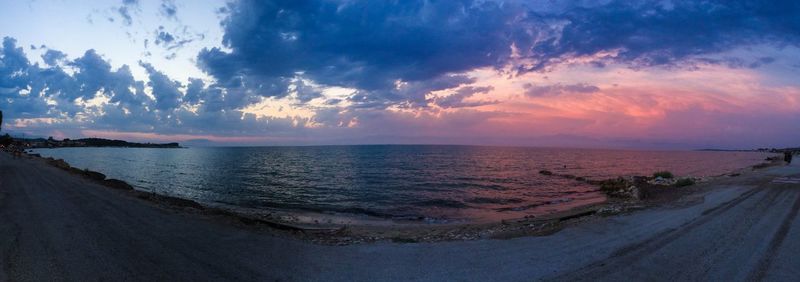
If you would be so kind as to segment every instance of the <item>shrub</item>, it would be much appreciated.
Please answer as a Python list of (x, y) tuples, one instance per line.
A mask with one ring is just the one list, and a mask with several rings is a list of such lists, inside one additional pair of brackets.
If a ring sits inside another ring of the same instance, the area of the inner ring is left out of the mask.
[(674, 177), (672, 173), (668, 171), (658, 171), (653, 174), (653, 177), (669, 178), (673, 178)]
[(12, 138), (7, 134), (0, 136), (0, 145), (7, 146), (13, 143), (13, 138)]
[(680, 187), (688, 186), (696, 184), (695, 183), (695, 181), (693, 179), (689, 178), (685, 178), (678, 180), (675, 184), (675, 186)]

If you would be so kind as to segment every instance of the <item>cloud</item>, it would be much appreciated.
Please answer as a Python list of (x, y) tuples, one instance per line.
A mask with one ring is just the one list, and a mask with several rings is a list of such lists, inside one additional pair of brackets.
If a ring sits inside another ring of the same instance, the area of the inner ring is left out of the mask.
[[(218, 48), (202, 49), (197, 58), (199, 67), (225, 85), (243, 82), (248, 85), (278, 84), (297, 75), (321, 85), (359, 89), (356, 102), (363, 106), (369, 105), (406, 104), (424, 105), (426, 92), (396, 91), (397, 82), (425, 84), (432, 80), (481, 68), (492, 68), (504, 74), (509, 66), (517, 74), (535, 71), (548, 71), (559, 65), (581, 63), (601, 67), (612, 62), (638, 68), (661, 66), (672, 67), (691, 67), (697, 63), (731, 64), (734, 60), (710, 58), (717, 54), (744, 46), (767, 43), (777, 46), (800, 43), (797, 2), (776, 0), (767, 4), (754, 1), (714, 1), (666, 3), (662, 1), (610, 1), (590, 4), (568, 1), (555, 1), (546, 6), (519, 2), (473, 1), (405, 1), (401, 3), (366, 1), (307, 1), (303, 3), (243, 0), (232, 3), (221, 12), (225, 14), (223, 43), (228, 50)], [(770, 62), (758, 60), (744, 65), (757, 67)], [(258, 95), (271, 96), (282, 94), (254, 91)], [(582, 89), (554, 89), (552, 90), (578, 92)]]
[(217, 48), (205, 49), (197, 56), (200, 67), (222, 82), (237, 79), (251, 80), (257, 83), (260, 78), (291, 78), (298, 72), (319, 84), (362, 89), (366, 91), (389, 90), (395, 87), (395, 81), (419, 82), (488, 65), (499, 65), (510, 53), (507, 31), (515, 29), (513, 21), (506, 21), (521, 12), (503, 8), (492, 1), (479, 6), (464, 2), (446, 1), (432, 3), (404, 2), (393, 5), (381, 2), (366, 1), (344, 2), (315, 1), (299, 4), (253, 1), (242, 1), (230, 6), (230, 14), (224, 23), (225, 31), (224, 42), (231, 52)]
[(159, 30), (156, 31), (156, 37), (154, 42), (158, 45), (158, 44), (162, 44), (166, 45), (171, 43), (175, 40), (174, 36), (167, 32), (163, 31), (163, 27), (159, 27)]
[(524, 84), (525, 95), (529, 97), (547, 97), (558, 96), (564, 94), (586, 94), (598, 92), (601, 90), (596, 86), (590, 85), (583, 83), (563, 85), (564, 84), (558, 84), (537, 86), (530, 83)]
[(160, 11), (165, 17), (173, 19), (176, 19), (177, 10), (177, 6), (175, 4), (173, 0), (162, 0), (160, 7)]
[[(205, 35), (201, 34), (192, 34), (187, 31), (188, 27), (184, 27), (182, 30), (181, 35), (178, 35), (173, 33), (167, 32), (163, 26), (159, 26), (157, 30), (154, 31), (155, 37), (153, 41), (155, 44), (164, 48), (168, 51), (174, 51), (178, 50), (182, 48), (187, 44), (191, 43), (197, 38), (201, 38)], [(173, 52), (165, 57), (169, 60), (173, 59), (177, 56), (177, 52)], [(145, 49), (148, 46), (149, 40), (145, 39)]]
[[(0, 108), (7, 109), (8, 113), (18, 118), (57, 118), (60, 123), (68, 123), (80, 114), (86, 118), (93, 118), (92, 126), (114, 126), (126, 129), (126, 124), (136, 122), (133, 116), (151, 116), (151, 111), (147, 110), (152, 102), (144, 92), (144, 83), (134, 79), (128, 66), (124, 65), (116, 70), (112, 69), (110, 64), (93, 50), (86, 51), (83, 56), (70, 61), (61, 51), (50, 49), (42, 55), (47, 67), (42, 67), (37, 64), (31, 64), (26, 58), (21, 48), (16, 47), (16, 40), (5, 37), (0, 62), (0, 89), (11, 89), (2, 92), (4, 97), (0, 101)], [(106, 105), (84, 105), (88, 101), (103, 95), (110, 103)], [(115, 111), (126, 112), (129, 116), (107, 124), (101, 122), (110, 122)], [(151, 127), (157, 124), (155, 120), (148, 118)], [(102, 109), (103, 116), (97, 116), (96, 109)]]
[(27, 77), (25, 76), (29, 63), (29, 62), (22, 48), (16, 46), (16, 40), (9, 37), (4, 37), (2, 45), (2, 64), (0, 64), (0, 88), (11, 89), (18, 89), (25, 88), (27, 84)]
[(471, 97), (476, 94), (482, 93), (485, 94), (495, 89), (491, 86), (477, 87), (468, 86), (459, 89), (454, 93), (450, 95), (442, 97), (437, 97), (432, 100), (433, 103), (443, 108), (456, 108), (475, 107), (498, 103), (498, 101), (476, 101), (468, 102), (463, 100)]
[[(122, 19), (123, 24), (127, 26), (131, 26), (133, 22), (133, 19), (131, 15), (131, 10), (134, 9), (139, 10), (139, 0), (122, 0), (122, 5), (116, 9), (116, 11)], [(109, 18), (109, 21), (114, 22), (113, 18)]]
[(119, 14), (123, 19), (123, 23), (128, 26), (130, 26), (132, 23), (132, 18), (129, 11), (127, 6), (122, 6), (118, 8), (117, 11)]
[(56, 50), (48, 49), (42, 56), (43, 61), (47, 64), (51, 66), (54, 66), (65, 59), (66, 59), (66, 54), (60, 51)]
[(166, 75), (156, 69), (148, 63), (140, 62), (140, 65), (147, 71), (149, 79), (147, 85), (151, 87), (153, 95), (156, 101), (155, 106), (157, 110), (167, 111), (176, 108), (180, 105), (183, 94), (179, 89), (182, 85), (178, 82), (173, 80)]
[[(383, 136), (414, 135), (435, 135), (447, 125), (463, 131), (498, 118), (510, 120), (539, 101), (524, 99), (508, 106), (510, 112), (486, 112), (504, 106), (478, 107), (499, 102), (489, 95), (513, 95), (506, 86), (485, 83), (490, 77), (514, 80), (567, 69), (590, 69), (600, 72), (618, 66), (645, 72), (654, 69), (697, 69), (710, 64), (735, 69), (774, 68), (783, 63), (782, 48), (796, 48), (800, 42), (800, 4), (793, 1), (540, 1), (336, 1), (332, 0), (290, 1), (268, 1), (240, 0), (220, 9), (224, 34), (221, 47), (204, 49), (196, 55), (198, 67), (210, 76), (179, 83), (146, 62), (131, 67), (144, 69), (148, 79), (134, 80), (130, 66), (115, 68), (93, 49), (76, 58), (68, 58), (58, 50), (47, 50), (42, 56), (45, 65), (31, 64), (13, 39), (4, 38), (0, 68), (0, 107), (10, 108), (26, 117), (58, 117), (60, 125), (150, 132), (303, 135), (321, 134), (363, 136), (375, 133)], [(583, 84), (566, 78), (553, 85), (525, 84), (524, 94), (529, 97), (561, 97), (566, 100), (606, 95), (576, 95), (599, 92), (598, 79), (587, 78)], [(174, 58), (184, 46), (203, 36), (183, 27), (166, 30), (162, 27), (149, 34), (144, 48), (162, 48), (167, 58)], [(242, 112), (244, 108), (266, 101), (279, 101), (312, 112), (311, 117), (273, 117)], [(590, 118), (570, 118), (552, 114), (550, 121), (579, 126), (592, 123)], [(162, 0), (159, 7), (162, 16), (177, 21), (177, 4)], [(125, 1), (117, 11), (127, 25), (138, 1)], [(777, 52), (754, 55), (736, 52), (750, 48), (766, 48)], [(347, 94), (330, 96), (325, 91), (329, 86), (347, 90)], [(620, 123), (629, 116), (622, 113), (612, 121)], [(647, 108), (634, 110), (648, 113)], [(428, 126), (435, 122), (443, 127)]]
[(557, 22), (558, 32), (553, 36), (523, 49), (524, 56), (532, 58), (534, 63), (519, 67), (524, 71), (537, 71), (576, 57), (588, 57), (606, 54), (599, 62), (610, 61), (627, 64), (637, 68), (665, 65), (670, 66), (679, 66), (701, 56), (715, 54), (748, 45), (767, 43), (779, 46), (786, 44), (796, 45), (800, 42), (799, 23), (795, 20), (800, 13), (800, 3), (793, 1), (771, 1), (767, 3), (760, 1), (687, 1), (675, 2), (653, 1), (611, 1), (606, 4), (589, 8), (576, 5), (558, 14), (542, 14), (539, 18)]

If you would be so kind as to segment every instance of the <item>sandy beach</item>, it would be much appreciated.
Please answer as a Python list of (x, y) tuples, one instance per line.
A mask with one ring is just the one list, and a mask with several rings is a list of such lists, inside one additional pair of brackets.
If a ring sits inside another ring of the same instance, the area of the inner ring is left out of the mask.
[[(0, 239), (0, 281), (85, 280), (137, 280), (354, 281), (401, 280), (529, 281), (534, 280), (787, 280), (798, 276), (800, 261), (793, 255), (800, 250), (800, 221), (797, 217), (800, 205), (800, 165), (771, 167), (699, 185), (677, 199), (643, 205), (637, 209), (610, 216), (592, 215), (567, 220), (547, 232), (524, 230), (525, 224), (513, 223), (517, 236), (491, 236), (474, 240), (410, 243), (399, 240), (384, 240), (339, 246), (313, 240), (327, 235), (314, 231), (280, 230), (270, 226), (197, 211), (193, 208), (149, 201), (130, 191), (113, 189), (47, 164), (41, 159), (13, 159), (5, 153), (0, 155)], [(532, 223), (530, 229), (542, 228)]]

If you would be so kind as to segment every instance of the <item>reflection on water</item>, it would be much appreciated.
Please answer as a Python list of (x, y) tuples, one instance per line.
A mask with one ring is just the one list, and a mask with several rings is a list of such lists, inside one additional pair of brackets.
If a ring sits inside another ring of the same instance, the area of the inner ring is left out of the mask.
[(593, 186), (560, 177), (544, 177), (537, 172), (543, 169), (594, 179), (602, 179), (624, 175), (644, 175), (659, 170), (669, 170), (678, 175), (715, 175), (760, 162), (767, 154), (745, 152), (639, 151), (554, 149), (464, 146), (321, 146), (317, 147), (255, 147), (170, 149), (128, 148), (67, 148), (38, 150), (42, 155), (65, 159), (74, 166), (103, 172), (110, 177), (125, 180), (139, 189), (196, 200), (205, 204), (260, 209), (292, 209), (308, 211), (349, 213), (394, 218), (407, 218), (484, 220), (542, 214), (604, 199)]

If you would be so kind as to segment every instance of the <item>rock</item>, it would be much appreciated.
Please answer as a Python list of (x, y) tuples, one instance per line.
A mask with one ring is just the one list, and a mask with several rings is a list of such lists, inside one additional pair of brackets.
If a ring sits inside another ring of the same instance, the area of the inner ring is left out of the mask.
[(600, 181), (600, 190), (604, 192), (611, 197), (640, 199), (641, 195), (640, 190), (629, 180), (620, 176), (619, 178)]
[(121, 180), (113, 179), (107, 179), (103, 181), (103, 184), (108, 187), (117, 189), (126, 190), (133, 190), (133, 187), (127, 183)]
[(66, 170), (70, 172), (71, 173), (81, 175), (85, 172), (84, 171), (77, 168), (71, 167)]
[(653, 179), (647, 182), (647, 183), (655, 185), (667, 186), (672, 185), (678, 180), (674, 178), (667, 178), (657, 177)]
[(49, 164), (62, 169), (69, 169), (70, 167), (70, 166), (67, 162), (62, 159), (58, 159), (56, 160), (52, 160), (48, 161)]
[(543, 175), (552, 175), (554, 174), (550, 171), (546, 170), (540, 170), (539, 173)]
[(93, 180), (101, 181), (105, 180), (106, 176), (103, 174), (99, 172), (92, 171), (87, 169), (83, 171), (83, 175)]
[(627, 191), (628, 191), (628, 196), (637, 200), (639, 200), (642, 198), (642, 194), (640, 189), (636, 186), (630, 186)]
[(615, 206), (609, 206), (603, 207), (598, 210), (597, 209), (597, 214), (604, 215), (612, 215), (621, 213), (623, 210), (623, 208), (619, 206), (613, 205)]
[(160, 196), (159, 194), (158, 198), (162, 201), (171, 205), (175, 206), (193, 208), (200, 210), (202, 210), (206, 207), (196, 202), (191, 200), (178, 198), (169, 196)]

